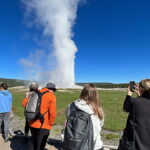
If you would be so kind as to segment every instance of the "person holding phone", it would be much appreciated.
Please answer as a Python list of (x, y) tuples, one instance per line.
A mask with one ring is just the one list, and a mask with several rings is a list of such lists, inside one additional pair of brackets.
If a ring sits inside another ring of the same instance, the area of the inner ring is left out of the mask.
[[(132, 82), (128, 88), (127, 97), (126, 95), (125, 101), (123, 106), (123, 110), (128, 113), (129, 113), (125, 128), (123, 134), (122, 138), (120, 141), (119, 145), (118, 150), (135, 150), (133, 149), (140, 150), (149, 150), (150, 148), (150, 141), (149, 143), (150, 135), (150, 79), (145, 79), (140, 81), (139, 85), (135, 83)], [(137, 97), (134, 97), (132, 96), (133, 92), (136, 93)]]

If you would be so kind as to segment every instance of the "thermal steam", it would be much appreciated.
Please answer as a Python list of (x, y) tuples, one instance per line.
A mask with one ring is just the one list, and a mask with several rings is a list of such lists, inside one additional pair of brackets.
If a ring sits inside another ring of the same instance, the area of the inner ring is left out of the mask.
[[(48, 82), (52, 82), (56, 83), (57, 86), (62, 87), (73, 87), (75, 83), (74, 67), (75, 59), (75, 53), (77, 52), (77, 48), (73, 40), (72, 39), (73, 35), (72, 28), (75, 22), (78, 5), (81, 0), (38, 0), (40, 1), (34, 0), (24, 0), (23, 3), (26, 7), (26, 14), (30, 15), (34, 13), (35, 17), (33, 22), (41, 26), (42, 27), (43, 33), (43, 35), (48, 37), (52, 39), (52, 43), (49, 44), (49, 52), (40, 58), (39, 59), (38, 64), (35, 63), (37, 58), (31, 59), (29, 58), (31, 57), (21, 59), (21, 63), (25, 66), (27, 70), (31, 70), (28, 68), (33, 68), (35, 69), (32, 69), (32, 76), (36, 76), (36, 80), (44, 80)], [(41, 64), (42, 60), (48, 62), (43, 65), (47, 65), (46, 69), (44, 70), (39, 67)], [(53, 48), (53, 52), (51, 51), (51, 47)], [(54, 59), (55, 63), (51, 61)], [(51, 59), (52, 56), (55, 57)], [(34, 68), (34, 66), (35, 64), (36, 68)], [(53, 66), (51, 65), (49, 64), (53, 64)]]

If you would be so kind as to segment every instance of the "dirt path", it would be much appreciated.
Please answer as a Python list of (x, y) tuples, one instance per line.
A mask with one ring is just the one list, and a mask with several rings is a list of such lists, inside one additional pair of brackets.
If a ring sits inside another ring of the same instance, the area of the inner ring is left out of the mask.
[[(102, 130), (101, 135), (102, 135), (102, 139), (104, 143), (104, 144), (109, 145), (118, 145), (119, 140), (120, 136), (121, 138), (122, 132), (115, 132), (106, 130)], [(13, 131), (20, 130), (23, 132), (24, 132), (24, 125), (25, 121), (17, 116), (15, 114), (14, 117), (12, 121), (11, 122), (11, 127)], [(60, 140), (61, 138), (61, 131), (63, 128), (63, 126), (62, 126), (56, 125), (58, 126), (53, 126), (53, 127), (50, 134), (49, 138), (52, 138)], [(113, 136), (115, 135), (116, 138), (112, 138), (108, 139), (108, 135), (112, 135)]]

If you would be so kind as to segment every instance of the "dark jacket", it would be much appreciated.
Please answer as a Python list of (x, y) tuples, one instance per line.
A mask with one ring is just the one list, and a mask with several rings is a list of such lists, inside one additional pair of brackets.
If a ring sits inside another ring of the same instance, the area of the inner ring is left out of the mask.
[(135, 146), (136, 150), (150, 150), (150, 98), (149, 98), (144, 95), (141, 96), (136, 98), (134, 98), (130, 96), (126, 96), (126, 97), (123, 108), (124, 110), (125, 111), (129, 113), (129, 114), (126, 125), (125, 131), (127, 136), (129, 140), (135, 140)]

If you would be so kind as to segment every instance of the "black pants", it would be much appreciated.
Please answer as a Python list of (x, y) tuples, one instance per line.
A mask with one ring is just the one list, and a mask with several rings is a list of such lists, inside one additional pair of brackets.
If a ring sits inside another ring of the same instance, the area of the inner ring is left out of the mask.
[(49, 130), (47, 129), (31, 128), (30, 128), (32, 136), (33, 146), (34, 150), (44, 150), (47, 140), (47, 139), (49, 135)]
[(24, 131), (25, 134), (27, 135), (29, 132), (30, 127), (29, 126), (29, 122), (28, 124), (27, 119), (26, 121)]

